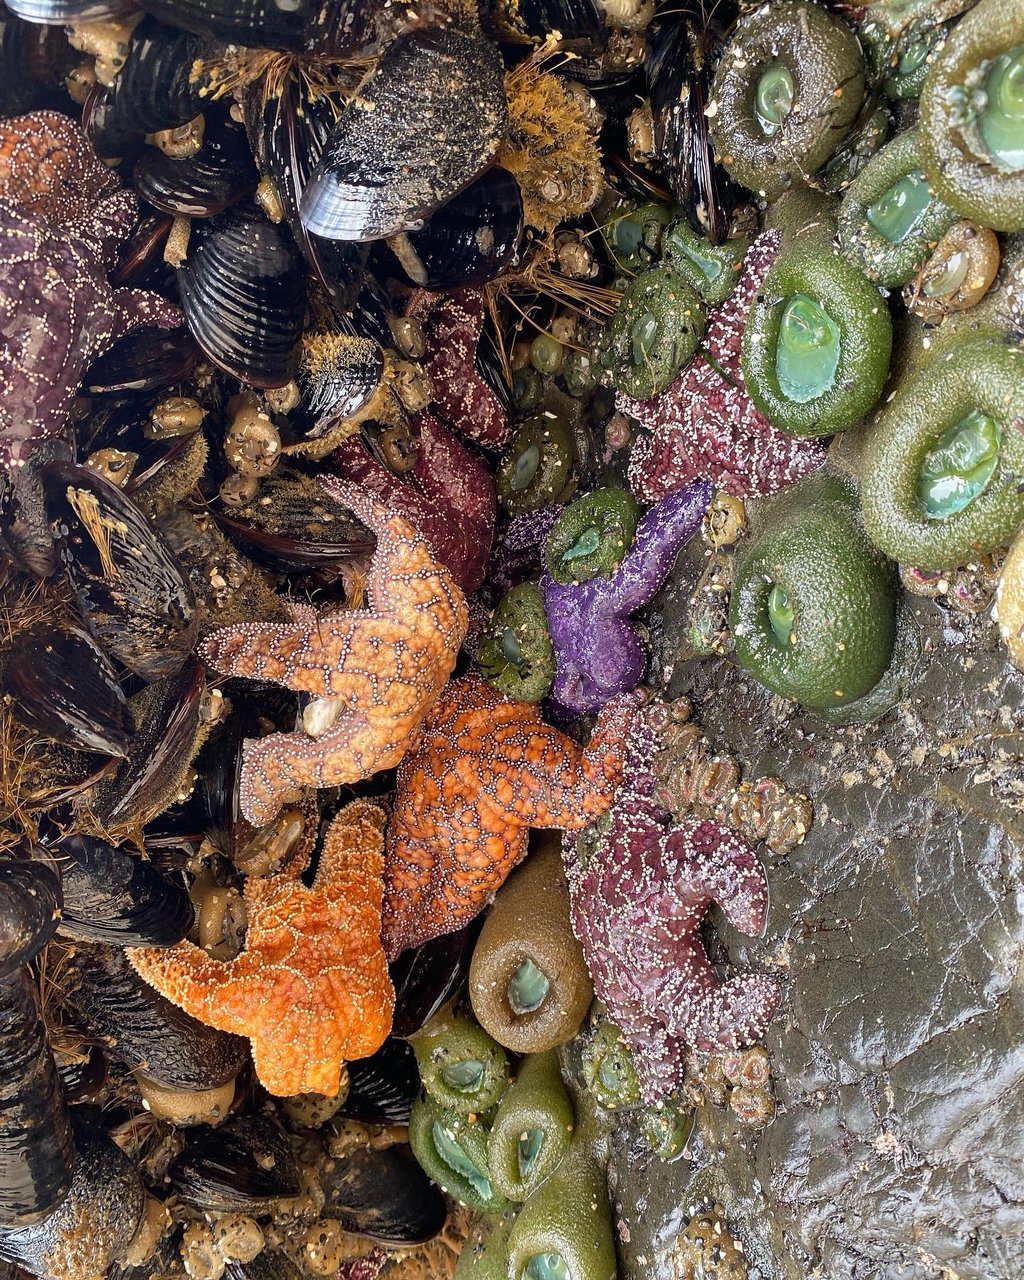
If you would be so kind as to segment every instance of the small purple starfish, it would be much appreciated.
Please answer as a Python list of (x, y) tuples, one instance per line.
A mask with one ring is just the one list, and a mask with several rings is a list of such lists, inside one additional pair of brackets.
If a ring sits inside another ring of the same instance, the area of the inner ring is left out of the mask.
[(629, 476), (632, 489), (643, 501), (657, 501), (699, 477), (710, 479), (720, 488), (739, 497), (773, 493), (819, 468), (826, 455), (820, 441), (797, 438), (776, 428), (756, 409), (745, 388), (739, 364), (746, 316), (779, 251), (780, 232), (767, 230), (754, 241), (746, 255), (742, 277), (726, 302), (712, 313), (700, 352), (669, 388), (645, 402), (619, 392), (615, 405), (653, 433), (638, 438), (630, 457)]
[(573, 715), (596, 712), (615, 695), (637, 687), (646, 665), (646, 653), (629, 615), (649, 603), (668, 577), (680, 548), (695, 534), (711, 496), (711, 485), (703, 480), (665, 498), (644, 514), (633, 542), (616, 572), (610, 577), (599, 575), (584, 582), (564, 584), (545, 574), (539, 579), (558, 667), (551, 697), (558, 708)]
[(710, 904), (717, 901), (731, 925), (751, 936), (762, 932), (768, 908), (767, 881), (754, 851), (744, 840), (712, 822), (689, 819), (673, 826), (671, 817), (654, 803), (651, 764), (658, 740), (644, 716), (634, 719), (626, 757), (624, 775), (606, 830), (587, 858), (588, 836), (568, 834), (563, 841), (573, 930), (581, 944), (596, 992), (632, 1050), (644, 1102), (656, 1103), (679, 1091), (684, 1083), (686, 1045), (705, 1051), (738, 1048), (761, 1038), (780, 1000), (779, 986), (769, 975), (747, 974), (722, 982), (708, 959), (700, 935), (700, 923)]
[(150, 326), (170, 328), (181, 324), (180, 311), (155, 293), (109, 286), (106, 273), (114, 264), (118, 249), (134, 228), (137, 206), (131, 191), (121, 190), (100, 200), (85, 219), (63, 226), (23, 213), (8, 201), (0, 200), (0, 466), (22, 468), (35, 442), (62, 434), (82, 376), (87, 366), (135, 328)]

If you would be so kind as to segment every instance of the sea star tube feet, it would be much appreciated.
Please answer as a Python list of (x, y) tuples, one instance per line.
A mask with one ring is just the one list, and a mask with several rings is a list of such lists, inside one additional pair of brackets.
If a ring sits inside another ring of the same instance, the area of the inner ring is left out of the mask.
[(298, 788), (348, 784), (399, 764), (452, 670), (466, 631), (468, 616), (465, 599), (449, 572), (434, 559), (425, 540), (402, 515), (356, 486), (333, 478), (322, 478), (324, 489), (369, 526), (378, 540), (366, 583), (370, 608), (321, 617), (301, 607), (293, 624), (245, 623), (215, 631), (202, 645), (203, 659), (225, 674), (272, 681), (288, 688), (336, 700), (336, 715), (322, 734), (279, 733), (245, 743), (239, 796), (244, 817), (257, 827), (269, 822)]
[(267, 1091), (282, 1097), (310, 1091), (335, 1097), (339, 1088), (341, 1066), (344, 1060), (372, 1055), (390, 1032), (395, 995), (380, 942), (384, 811), (370, 802), (354, 801), (339, 812), (328, 829), (313, 887), (306, 889), (299, 877), (303, 867), (292, 863), (277, 875), (247, 878), (244, 891), (248, 923), (244, 950), (233, 961), (216, 961), (187, 940), (172, 948), (129, 948), (126, 955), (137, 972), (166, 997), (206, 1024), (250, 1038), (257, 1075)]
[(507, 700), (477, 675), (452, 680), (427, 719), (421, 739), (399, 767), (394, 815), (388, 829), (383, 937), (389, 958), (444, 933), (452, 932), (474, 918), (525, 854), (530, 826), (577, 830), (608, 808), (622, 775), (623, 746), (638, 704), (632, 695), (616, 699), (605, 708), (586, 750), (542, 720), (536, 705)]

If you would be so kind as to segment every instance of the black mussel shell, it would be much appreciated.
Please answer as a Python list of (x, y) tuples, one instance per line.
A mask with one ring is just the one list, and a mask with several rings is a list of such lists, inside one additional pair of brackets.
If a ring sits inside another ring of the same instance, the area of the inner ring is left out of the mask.
[[(58, 1073), (48, 1043), (41, 1011), (38, 987), (29, 970), (24, 968), (0, 983), (0, 1105), (0, 1225), (9, 1226), (37, 1221), (52, 1212), (69, 1191), (75, 1156), (71, 1127)], [(0, 1240), (0, 1257), (4, 1246)]]
[(447, 1205), (443, 1194), (422, 1169), (406, 1144), (396, 1144), (385, 1148), (362, 1147), (337, 1160), (323, 1178), (325, 1196), (324, 1215), (339, 1220), (344, 1229), (390, 1245), (412, 1244), (431, 1239), (442, 1229), (447, 1217)]
[(92, 638), (82, 630), (39, 629), (18, 634), (4, 658), (5, 689), (13, 701), (13, 713), (20, 722), (36, 729), (45, 737), (78, 749), (124, 758), (134, 727), (128, 703), (110, 661)]
[(137, 7), (134, 0), (5, 0), (6, 8), (23, 20), (33, 23), (59, 25), (103, 21), (116, 18)]
[(520, 188), (512, 174), (499, 166), (493, 166), (451, 200), (436, 210), (422, 230), (408, 232), (402, 244), (395, 246), (400, 261), (413, 283), (431, 290), (441, 290), (483, 284), (493, 279), (515, 260), (523, 225), (523, 206)]
[(443, 935), (403, 954), (389, 967), (396, 994), (396, 1005), (392, 1031), (394, 1036), (409, 1036), (418, 1031), (467, 978), (471, 949), (468, 938), (468, 930), (464, 928), (454, 933)]
[(98, 89), (87, 104), (83, 118), (84, 130), (101, 157), (114, 159), (130, 154), (142, 145), (147, 134), (180, 127), (195, 118), (204, 108), (204, 78), (193, 75), (194, 66), (202, 54), (205, 45), (197, 36), (164, 25), (151, 18), (144, 18), (135, 29), (126, 61), (110, 89)]
[(302, 1280), (302, 1274), (285, 1254), (277, 1251), (266, 1249), (249, 1262), (230, 1261), (224, 1273), (227, 1280)]
[[(0, 1233), (0, 1256), (16, 1262), (37, 1276), (100, 1275), (123, 1253), (139, 1226), (145, 1203), (145, 1189), (134, 1164), (94, 1123), (92, 1118), (77, 1114), (74, 1121), (75, 1167), (69, 1191), (55, 1212), (36, 1225)], [(76, 1108), (76, 1114), (87, 1109)]]
[(142, 7), (165, 21), (217, 39), (249, 46), (330, 56), (367, 48), (379, 38), (387, 38), (419, 22), (416, 4), (388, 0), (388, 4), (370, 3), (366, 0), (143, 0)]
[(136, 163), (133, 172), (133, 182), (138, 193), (157, 209), (172, 215), (204, 218), (222, 212), (256, 189), (258, 178), (244, 127), (233, 120), (226, 109), (207, 108), (203, 143), (197, 154), (188, 158), (172, 158), (154, 146), (146, 148)]
[(649, 84), (657, 161), (675, 196), (695, 226), (702, 228), (714, 244), (723, 242), (729, 235), (732, 215), (744, 199), (744, 193), (714, 159), (714, 148), (709, 135), (706, 110), (711, 100), (711, 82), (726, 42), (726, 33), (736, 19), (738, 7), (734, 0), (723, 0), (708, 16), (686, 11), (656, 19), (649, 33), (649, 51), (645, 64)]
[(255, 523), (255, 504), (229, 512), (214, 511), (220, 527), (247, 555), (278, 568), (328, 567), (371, 551), (374, 546), (373, 536), (342, 507), (321, 490), (312, 494), (306, 485), (281, 475), (274, 475), (263, 483), (258, 499), (260, 524)]
[(191, 373), (199, 357), (199, 349), (188, 328), (184, 325), (169, 331), (150, 329), (139, 330), (122, 339), (88, 368), (83, 378), (83, 386), (90, 395), (111, 395), (159, 390), (176, 385)]
[(501, 39), (526, 40), (538, 43), (546, 39), (550, 32), (557, 30), (565, 41), (594, 41), (606, 34), (603, 9), (598, 0), (482, 0), (480, 7), (481, 21)]
[(507, 125), (507, 103), (503, 83), (503, 65), (497, 49), (479, 36), (436, 27), (401, 38), (387, 49), (371, 79), (365, 83), (338, 123), (299, 204), (306, 230), (331, 239), (369, 241), (411, 230), (476, 177), (493, 158)]
[(60, 84), (63, 93), (63, 81), (79, 60), (77, 53), (70, 48), (63, 31), (50, 27), (27, 23), (0, 11), (0, 116), (15, 116), (48, 104), (54, 89)]
[(100, 944), (74, 943), (62, 958), (57, 994), (84, 1031), (101, 1038), (112, 1054), (170, 1089), (199, 1090), (215, 1088), (233, 1079), (248, 1060), (248, 1043), (243, 1038), (215, 1030), (193, 1018), (152, 988), (131, 968), (123, 950)]
[(65, 1097), (69, 1105), (99, 1100), (108, 1077), (107, 1061), (100, 1046), (82, 1046), (81, 1051), (70, 1052), (67, 1056), (57, 1055), (56, 1059), (58, 1072)]
[(151, 685), (132, 699), (131, 706), (138, 728), (130, 744), (127, 757), (119, 763), (113, 776), (98, 783), (92, 799), (94, 812), (107, 826), (139, 824), (144, 825), (174, 802), (198, 744), (202, 703), (205, 689), (205, 667), (194, 661), (181, 672)]
[(294, 376), (305, 315), (305, 281), (301, 262), (287, 229), (273, 224), (258, 208), (237, 206), (217, 218), (194, 224), (186, 262), (176, 271), (182, 305), (191, 332), (207, 357), (230, 375), (249, 385), (265, 388), (283, 386)]
[(163, 874), (153, 864), (96, 838), (80, 835), (64, 838), (51, 848), (60, 861), (65, 906), (59, 930), (63, 935), (77, 939), (123, 946), (172, 946), (184, 938), (194, 923), (194, 906), (182, 881)]
[(299, 368), (298, 381), (302, 399), (299, 407), (302, 419), (310, 424), (301, 434), (306, 439), (324, 437), (338, 424), (351, 417), (365, 407), (377, 391), (384, 376), (386, 363), (384, 353), (379, 344), (370, 339), (342, 338), (336, 342), (327, 337), (318, 344), (315, 354), (308, 338), (306, 356)]
[(350, 1090), (339, 1112), (342, 1116), (365, 1123), (392, 1125), (407, 1125), (413, 1104), (420, 1091), (420, 1079), (414, 1052), (406, 1041), (391, 1036), (371, 1057), (350, 1061), (348, 1065)]
[(58, 557), (46, 508), (42, 475), (43, 468), (51, 461), (71, 458), (71, 450), (64, 440), (55, 438), (38, 442), (28, 454), (23, 466), (11, 470), (0, 468), (0, 552), (6, 551), (17, 568), (42, 579), (48, 577), (57, 569)]
[(191, 1138), (168, 1172), (171, 1187), (181, 1200), (205, 1212), (228, 1212), (241, 1211), (251, 1214), (270, 1211), (276, 1201), (297, 1195), (299, 1191), (299, 1171), (286, 1133), (272, 1116), (260, 1114), (232, 1118), (217, 1128), (203, 1130)]
[(81, 613), (94, 637), (129, 670), (149, 681), (179, 671), (195, 645), (199, 627), (195, 597), (179, 565), (137, 506), (119, 489), (88, 468), (68, 463), (51, 463), (43, 471), (44, 492), (62, 564), (75, 591)]
[(35, 956), (51, 939), (60, 921), (63, 899), (59, 877), (51, 867), (39, 861), (6, 861), (0, 862), (0, 981), (6, 979)]
[(275, 94), (268, 94), (262, 81), (254, 83), (242, 96), (246, 126), (258, 169), (269, 180), (280, 200), (285, 221), (339, 315), (348, 311), (359, 288), (368, 251), (364, 245), (323, 238), (307, 231), (299, 217), (299, 200), (339, 116), (328, 95), (314, 93), (305, 77), (291, 68)]
[(118, 263), (108, 277), (113, 287), (137, 287), (147, 284), (169, 271), (163, 256), (167, 237), (175, 220), (169, 215), (161, 213), (150, 213), (141, 218), (135, 231), (122, 247)]

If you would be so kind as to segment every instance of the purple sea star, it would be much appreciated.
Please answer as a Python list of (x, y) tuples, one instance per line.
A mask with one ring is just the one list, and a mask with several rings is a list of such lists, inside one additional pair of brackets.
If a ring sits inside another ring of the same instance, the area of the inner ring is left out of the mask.
[(0, 200), (0, 466), (22, 468), (35, 442), (61, 435), (66, 425), (71, 405), (86, 367), (132, 330), (144, 326), (175, 327), (181, 323), (180, 311), (157, 294), (125, 288), (113, 289), (106, 278), (119, 246), (131, 231), (136, 219), (136, 203), (131, 191), (121, 190), (101, 200), (84, 219), (62, 226), (22, 212), (8, 201)]
[(819, 441), (797, 438), (774, 427), (756, 408), (745, 389), (740, 368), (742, 337), (747, 313), (777, 255), (780, 242), (778, 231), (765, 231), (753, 242), (746, 256), (743, 273), (728, 301), (712, 312), (700, 351), (670, 388), (644, 402), (619, 392), (615, 405), (652, 433), (638, 438), (630, 457), (629, 476), (632, 490), (644, 501), (657, 501), (699, 477), (712, 480), (718, 487), (737, 496), (768, 495), (816, 470), (824, 462), (825, 450)]
[(633, 1051), (642, 1097), (651, 1104), (677, 1093), (684, 1083), (686, 1045), (705, 1051), (738, 1048), (761, 1038), (780, 1000), (777, 981), (764, 974), (745, 974), (722, 983), (708, 959), (700, 935), (700, 923), (708, 907), (717, 901), (731, 925), (750, 936), (762, 932), (769, 902), (766, 879), (754, 851), (745, 841), (713, 822), (689, 819), (677, 824), (654, 803), (651, 766), (658, 739), (644, 716), (635, 718), (631, 729), (623, 779), (605, 830), (596, 839), (567, 835), (563, 843), (570, 894), (571, 919), (597, 993)]
[(633, 689), (641, 679), (646, 661), (645, 651), (629, 615), (650, 602), (665, 581), (679, 551), (697, 529), (711, 496), (711, 485), (699, 480), (680, 492), (673, 493), (651, 508), (640, 521), (633, 543), (616, 572), (610, 577), (599, 575), (584, 582), (563, 584), (544, 573), (540, 581), (558, 667), (551, 697), (556, 705), (570, 714), (587, 714), (598, 710), (616, 694)]

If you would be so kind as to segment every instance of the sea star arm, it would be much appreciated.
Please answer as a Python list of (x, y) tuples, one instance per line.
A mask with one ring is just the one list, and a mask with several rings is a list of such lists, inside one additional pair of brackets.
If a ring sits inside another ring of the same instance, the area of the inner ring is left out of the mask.
[(247, 1035), (252, 1009), (259, 1004), (252, 1000), (251, 985), (255, 977), (255, 965), (247, 952), (230, 961), (215, 961), (202, 949), (186, 940), (170, 948), (126, 948), (126, 956), (137, 973), (160, 993), (191, 1015), (210, 1026), (226, 1032)]
[(711, 497), (712, 489), (708, 481), (696, 481), (687, 487), (664, 498), (644, 515), (638, 527), (633, 543), (618, 572), (609, 584), (607, 595), (620, 613), (630, 613), (649, 603), (665, 581), (680, 550), (697, 530)]
[(690, 827), (680, 827), (673, 831), (668, 840), (668, 847), (680, 856), (679, 878), (686, 884), (687, 895), (696, 898), (702, 895), (718, 903), (730, 925), (749, 935), (760, 934), (766, 921), (768, 906), (768, 884), (759, 860), (747, 842), (711, 822), (699, 822)]
[(383, 844), (386, 815), (380, 806), (364, 801), (354, 801), (339, 812), (331, 824), (325, 837), (313, 890), (348, 900), (368, 900), (379, 913), (383, 898)]

